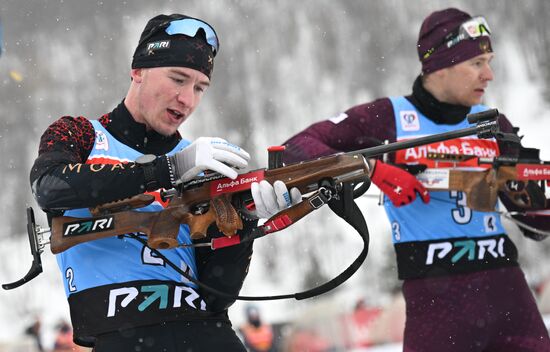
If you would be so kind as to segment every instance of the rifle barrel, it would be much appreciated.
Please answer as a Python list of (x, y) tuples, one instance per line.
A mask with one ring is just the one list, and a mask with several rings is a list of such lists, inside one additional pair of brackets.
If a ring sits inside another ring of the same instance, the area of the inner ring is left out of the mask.
[(409, 140), (396, 142), (363, 149), (348, 153), (346, 154), (361, 154), (367, 158), (381, 155), (385, 153), (394, 152), (398, 150), (419, 146), (466, 136), (477, 135), (482, 138), (492, 137), (498, 130), (498, 126), (496, 120), (491, 121), (484, 121), (479, 123), (475, 126), (439, 134), (430, 135)]

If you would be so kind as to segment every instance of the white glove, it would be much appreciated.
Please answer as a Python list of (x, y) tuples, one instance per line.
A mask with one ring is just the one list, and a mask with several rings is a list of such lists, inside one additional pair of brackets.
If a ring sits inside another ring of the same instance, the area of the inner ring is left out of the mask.
[(200, 137), (184, 149), (169, 157), (171, 163), (173, 168), (176, 184), (189, 181), (206, 170), (211, 170), (224, 175), (232, 179), (236, 178), (238, 174), (236, 170), (247, 167), (250, 156), (245, 150), (220, 138), (206, 137)]
[(301, 192), (296, 188), (291, 188), (290, 195), (285, 183), (279, 180), (275, 181), (272, 186), (269, 182), (263, 180), (259, 183), (255, 182), (251, 183), (251, 191), (256, 210), (256, 215), (261, 219), (267, 219), (287, 208), (298, 203), (302, 200)]

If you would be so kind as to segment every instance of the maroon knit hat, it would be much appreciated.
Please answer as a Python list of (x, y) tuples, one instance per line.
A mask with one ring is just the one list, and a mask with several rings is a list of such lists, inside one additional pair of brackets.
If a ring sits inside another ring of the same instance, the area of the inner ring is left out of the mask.
[(417, 49), (419, 58), (422, 64), (422, 73), (427, 74), (444, 68), (449, 67), (484, 53), (492, 52), (491, 42), (488, 35), (472, 39), (466, 39), (449, 48), (444, 43), (445, 37), (459, 28), (462, 23), (472, 18), (469, 14), (455, 8), (448, 8), (443, 10), (431, 13), (423, 22), (421, 27), (417, 44)]

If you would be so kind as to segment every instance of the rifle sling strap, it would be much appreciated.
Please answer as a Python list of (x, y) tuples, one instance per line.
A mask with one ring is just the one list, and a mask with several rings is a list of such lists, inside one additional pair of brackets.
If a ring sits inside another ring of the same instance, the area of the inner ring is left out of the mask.
[[(261, 301), (287, 299), (293, 298), (299, 300), (313, 297), (327, 292), (339, 286), (353, 275), (360, 267), (366, 258), (368, 253), (369, 239), (368, 227), (362, 213), (353, 199), (353, 185), (349, 184), (344, 184), (340, 196), (336, 199), (331, 199), (328, 203), (329, 207), (356, 230), (363, 240), (364, 246), (361, 252), (351, 265), (336, 277), (325, 283), (312, 289), (296, 293), (270, 296), (247, 296), (231, 295), (204, 284), (183, 271), (175, 264), (170, 261), (159, 251), (153, 248), (150, 249), (154, 254), (161, 258), (178, 273), (201, 288), (216, 295), (234, 300), (253, 301)], [(262, 230), (255, 230), (248, 240), (260, 237), (268, 233), (263, 228), (256, 228)], [(136, 235), (130, 235), (145, 245), (147, 245), (147, 240)]]

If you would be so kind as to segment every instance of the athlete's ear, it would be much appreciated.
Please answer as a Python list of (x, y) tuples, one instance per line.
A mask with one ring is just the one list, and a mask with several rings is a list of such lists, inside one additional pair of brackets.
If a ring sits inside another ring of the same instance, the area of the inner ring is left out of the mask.
[(131, 69), (130, 76), (131, 74), (131, 80), (140, 84), (143, 78), (144, 69), (140, 68), (136, 68), (138, 69)]

